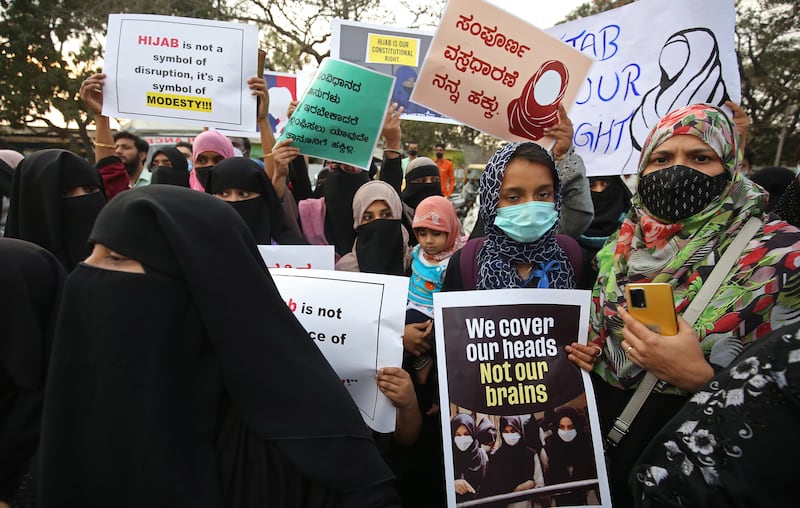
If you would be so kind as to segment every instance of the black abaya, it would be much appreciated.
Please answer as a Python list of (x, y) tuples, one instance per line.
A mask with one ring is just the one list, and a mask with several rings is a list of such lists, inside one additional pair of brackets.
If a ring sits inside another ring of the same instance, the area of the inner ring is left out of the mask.
[[(41, 462), (42, 507), (128, 505), (206, 507), (239, 506), (242, 499), (264, 506), (393, 506), (397, 503), (391, 475), (347, 390), (277, 292), (248, 228), (231, 206), (203, 193), (171, 186), (148, 186), (117, 195), (99, 216), (90, 239), (143, 264), (146, 274), (117, 272), (81, 265), (67, 279), (54, 347), (43, 420)], [(136, 316), (129, 304), (147, 304), (147, 316)]]

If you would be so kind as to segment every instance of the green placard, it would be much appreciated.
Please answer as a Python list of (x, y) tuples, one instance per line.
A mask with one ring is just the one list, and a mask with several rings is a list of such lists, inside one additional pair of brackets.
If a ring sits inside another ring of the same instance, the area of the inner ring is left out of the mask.
[(393, 87), (395, 78), (348, 62), (327, 58), (323, 62), (277, 141), (289, 138), (294, 140), (292, 146), (299, 147), (302, 154), (353, 165), (362, 168), (368, 168), (379, 136)]

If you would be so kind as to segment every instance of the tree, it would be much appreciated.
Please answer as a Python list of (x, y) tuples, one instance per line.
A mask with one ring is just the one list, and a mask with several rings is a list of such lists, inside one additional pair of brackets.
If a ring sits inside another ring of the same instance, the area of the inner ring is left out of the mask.
[(330, 26), (333, 19), (337, 18), (349, 20), (366, 20), (380, 10), (381, 0), (252, 0), (248, 2), (241, 2), (232, 7), (231, 18), (238, 21), (255, 23), (261, 26), (267, 53), (268, 66), (280, 70), (296, 70), (311, 62), (319, 63), (330, 54), (329, 45), (331, 34)]
[(743, 106), (752, 119), (750, 142), (758, 165), (779, 165), (783, 162), (792, 166), (797, 162), (790, 159), (800, 144), (799, 134), (800, 106), (800, 18), (796, 15), (800, 7), (800, 0), (783, 1), (759, 0), (755, 2), (740, 2), (737, 11), (737, 45), (742, 83)]
[[(800, 18), (797, 14), (800, 10), (800, 0), (737, 0), (736, 40), (742, 91), (742, 106), (751, 118), (751, 125), (748, 146), (754, 151), (758, 165), (778, 165), (782, 163), (792, 166), (797, 162), (790, 159), (800, 144)], [(567, 20), (577, 19), (631, 3), (634, 0), (596, 0), (580, 6), (569, 15)]]
[[(34, 4), (29, 0), (0, 0), (0, 117), (0, 121), (13, 127), (33, 130), (32, 125), (44, 125), (48, 134), (54, 134), (67, 141), (70, 150), (89, 156), (93, 153), (92, 142), (87, 129), (92, 119), (83, 109), (78, 94), (81, 82), (90, 75), (98, 71), (98, 66), (103, 50), (98, 34), (105, 34), (108, 12), (120, 12), (119, 3), (107, 0), (93, 3), (76, 0), (39, 0)], [(124, 7), (133, 12), (187, 15), (214, 18), (221, 13), (200, 0), (129, 0)], [(63, 123), (53, 118), (56, 113), (63, 117)]]

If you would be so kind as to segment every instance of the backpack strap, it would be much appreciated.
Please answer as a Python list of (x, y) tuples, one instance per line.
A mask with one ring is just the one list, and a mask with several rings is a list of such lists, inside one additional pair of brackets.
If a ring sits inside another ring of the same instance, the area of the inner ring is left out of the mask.
[(478, 266), (477, 257), (477, 253), (483, 245), (485, 237), (472, 238), (462, 247), (460, 257), (460, 268), (463, 290), (473, 290), (477, 289)]
[(578, 242), (571, 236), (563, 234), (556, 234), (556, 239), (559, 245), (566, 255), (573, 268), (576, 285), (579, 285), (583, 280), (584, 266), (584, 255), (583, 250)]

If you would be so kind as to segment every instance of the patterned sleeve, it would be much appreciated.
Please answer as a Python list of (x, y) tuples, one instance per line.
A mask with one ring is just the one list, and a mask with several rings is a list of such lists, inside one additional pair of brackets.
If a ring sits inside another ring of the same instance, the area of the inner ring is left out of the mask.
[(800, 185), (800, 175), (792, 181), (773, 211), (783, 220), (797, 227), (800, 227)]

